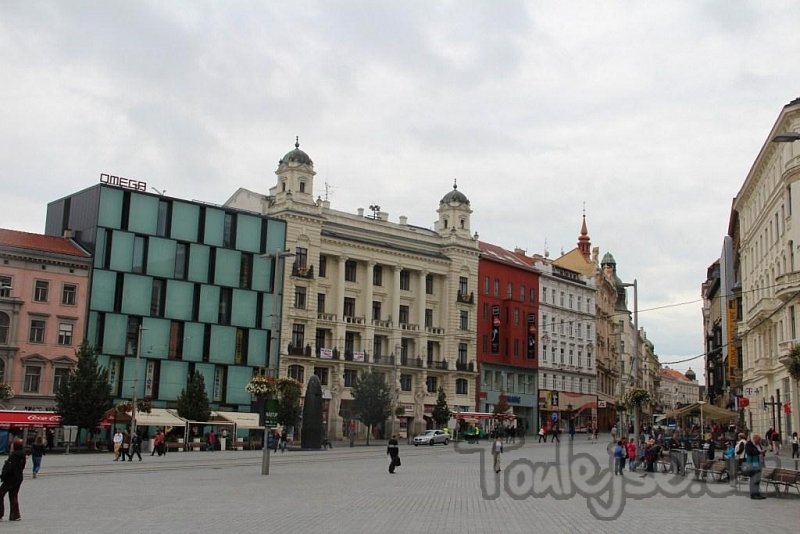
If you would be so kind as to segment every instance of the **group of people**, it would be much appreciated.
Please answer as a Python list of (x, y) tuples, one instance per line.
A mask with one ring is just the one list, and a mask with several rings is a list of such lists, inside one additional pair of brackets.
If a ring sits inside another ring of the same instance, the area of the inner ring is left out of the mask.
[(113, 449), (114, 461), (124, 460), (132, 461), (135, 454), (138, 458), (142, 462), (141, 449), (142, 438), (139, 430), (131, 431), (130, 427), (127, 427), (124, 433), (116, 428), (112, 439), (113, 445)]
[(662, 453), (662, 447), (653, 439), (649, 439), (638, 446), (633, 439), (623, 438), (616, 442), (613, 450), (614, 462), (614, 475), (623, 475), (626, 462), (629, 468), (629, 472), (635, 472), (640, 466), (644, 466), (642, 477), (646, 476), (648, 472), (655, 472), (655, 465)]

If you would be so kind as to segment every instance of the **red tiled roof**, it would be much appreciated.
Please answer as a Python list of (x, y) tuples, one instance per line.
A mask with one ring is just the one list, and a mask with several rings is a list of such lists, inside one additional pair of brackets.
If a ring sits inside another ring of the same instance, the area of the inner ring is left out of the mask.
[(72, 241), (63, 237), (38, 234), (0, 228), (0, 246), (4, 246), (37, 251), (54, 253), (85, 258), (91, 257), (88, 253)]
[(512, 252), (495, 245), (481, 241), (479, 241), (479, 247), (483, 256), (492, 259), (524, 268), (530, 268), (531, 264), (522, 253)]
[(669, 368), (662, 368), (660, 371), (660, 375), (665, 378), (672, 380), (679, 381), (690, 382), (683, 373), (677, 370)]

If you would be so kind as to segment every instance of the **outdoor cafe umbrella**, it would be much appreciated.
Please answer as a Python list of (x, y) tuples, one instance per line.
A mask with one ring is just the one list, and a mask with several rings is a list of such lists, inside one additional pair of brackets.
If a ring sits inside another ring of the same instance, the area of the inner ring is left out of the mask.
[(682, 418), (688, 416), (700, 416), (700, 427), (701, 439), (703, 436), (703, 429), (704, 419), (711, 421), (728, 420), (735, 419), (739, 416), (736, 412), (721, 408), (703, 401), (699, 401), (674, 410), (666, 414), (666, 418)]

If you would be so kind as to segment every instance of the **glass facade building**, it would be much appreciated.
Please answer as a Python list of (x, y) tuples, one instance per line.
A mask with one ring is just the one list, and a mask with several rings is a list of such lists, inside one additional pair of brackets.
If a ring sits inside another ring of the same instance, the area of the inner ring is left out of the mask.
[(212, 407), (250, 412), (251, 397), (244, 388), (256, 368), (277, 367), (280, 319), (275, 317), (282, 279), (276, 280), (276, 252), (284, 250), (286, 239), (286, 222), (254, 213), (100, 184), (48, 204), (46, 234), (61, 235), (67, 230), (94, 255), (86, 325), (86, 340), (98, 348), (100, 364), (108, 370), (114, 399), (131, 399), (136, 387), (136, 398), (150, 397), (154, 407), (174, 407), (192, 372), (201, 372)]

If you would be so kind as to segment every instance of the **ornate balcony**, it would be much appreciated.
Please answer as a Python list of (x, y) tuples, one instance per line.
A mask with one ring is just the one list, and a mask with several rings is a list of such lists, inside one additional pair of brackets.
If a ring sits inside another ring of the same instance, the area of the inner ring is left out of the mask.
[(383, 321), (385, 320), (372, 320), (372, 325), (376, 327), (389, 329), (392, 328), (392, 322), (389, 320)]
[(413, 331), (418, 331), (419, 329), (419, 325), (415, 324), (405, 323), (401, 323), (400, 326), (402, 330)]
[(345, 316), (344, 319), (346, 323), (350, 324), (354, 324), (363, 325), (365, 322), (365, 318), (363, 317)]
[(456, 362), (456, 370), (461, 371), (465, 371), (474, 372), (474, 362)]
[(781, 301), (775, 298), (766, 297), (758, 300), (758, 301), (749, 311), (749, 316), (747, 322), (749, 328), (753, 327), (769, 317), (776, 311), (781, 304)]
[(287, 348), (288, 355), (297, 356), (306, 356), (310, 357), (312, 353), (311, 347), (307, 344), (305, 347), (299, 346), (294, 346), (290, 343)]
[(295, 277), (310, 279), (314, 279), (314, 273), (313, 266), (301, 266), (296, 263), (293, 263), (291, 275)]
[(336, 320), (336, 314), (328, 313), (318, 313), (316, 318), (320, 321), (327, 322), (335, 322)]
[(469, 304), (474, 304), (474, 292), (470, 292), (469, 294), (463, 293), (459, 291), (456, 296), (456, 301), (460, 303)]
[(777, 277), (776, 281), (775, 296), (785, 303), (792, 298), (796, 292), (800, 291), (800, 271), (793, 271), (795, 272), (790, 272)]
[(428, 334), (437, 335), (443, 335), (446, 333), (445, 332), (444, 328), (438, 327), (426, 327), (426, 331)]

